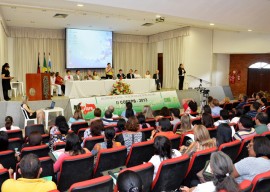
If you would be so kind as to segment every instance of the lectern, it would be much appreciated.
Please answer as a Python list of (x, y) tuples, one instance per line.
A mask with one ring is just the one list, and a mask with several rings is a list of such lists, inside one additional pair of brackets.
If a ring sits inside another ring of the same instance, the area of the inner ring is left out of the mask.
[(51, 99), (50, 90), (50, 74), (44, 73), (32, 74), (34, 73), (29, 73), (27, 74), (26, 75), (26, 94), (28, 97), (30, 101), (39, 100), (49, 100)]

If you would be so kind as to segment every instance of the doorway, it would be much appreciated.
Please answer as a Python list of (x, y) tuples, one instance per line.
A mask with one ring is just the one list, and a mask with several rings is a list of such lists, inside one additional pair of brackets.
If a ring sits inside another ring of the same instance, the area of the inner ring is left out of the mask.
[(158, 53), (158, 71), (159, 69), (160, 79), (161, 85), (163, 85), (163, 53)]
[(250, 96), (253, 94), (251, 93), (262, 91), (269, 91), (270, 89), (269, 76), (270, 78), (270, 69), (268, 68), (249, 68), (248, 71), (248, 76), (247, 91), (247, 95)]

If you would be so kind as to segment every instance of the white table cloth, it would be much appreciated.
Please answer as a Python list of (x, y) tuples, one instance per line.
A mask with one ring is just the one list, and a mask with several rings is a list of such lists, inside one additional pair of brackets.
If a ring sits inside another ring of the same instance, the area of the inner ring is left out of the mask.
[[(65, 97), (66, 96), (70, 98), (85, 98), (95, 96), (109, 95), (112, 89), (113, 84), (117, 81), (115, 80), (86, 80), (82, 81), (66, 81)], [(122, 80), (130, 85), (130, 88), (133, 93), (145, 93), (152, 92), (156, 90), (155, 80), (153, 79), (124, 79)]]

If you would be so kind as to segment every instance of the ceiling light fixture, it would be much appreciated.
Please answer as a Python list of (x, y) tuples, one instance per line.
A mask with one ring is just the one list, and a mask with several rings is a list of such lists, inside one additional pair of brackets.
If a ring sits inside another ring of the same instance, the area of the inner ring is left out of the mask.
[(160, 18), (161, 16), (160, 15), (156, 15), (156, 18)]
[(212, 26), (216, 25), (213, 23), (208, 24), (211, 26)]
[(248, 32), (252, 32), (252, 30), (250, 29), (248, 29)]
[(85, 5), (81, 4), (77, 4), (78, 7), (83, 7)]

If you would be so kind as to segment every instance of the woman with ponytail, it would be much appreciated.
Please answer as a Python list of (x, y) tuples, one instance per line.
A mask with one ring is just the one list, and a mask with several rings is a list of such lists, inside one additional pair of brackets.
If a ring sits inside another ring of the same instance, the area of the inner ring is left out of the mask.
[(121, 146), (121, 143), (119, 142), (114, 141), (115, 137), (115, 129), (113, 128), (106, 128), (104, 132), (105, 138), (104, 137), (104, 142), (95, 144), (95, 145), (92, 151), (90, 152), (94, 155), (95, 155), (102, 149), (108, 149), (116, 147)]
[(211, 153), (210, 161), (210, 167), (212, 171), (214, 177), (213, 181), (211, 181), (197, 185), (195, 188), (181, 187), (180, 189), (184, 192), (206, 192), (204, 191), (210, 192), (214, 192), (223, 190), (227, 192), (240, 192), (240, 190), (237, 183), (232, 176), (233, 168), (233, 164), (231, 159), (224, 153), (220, 151), (216, 152)]

